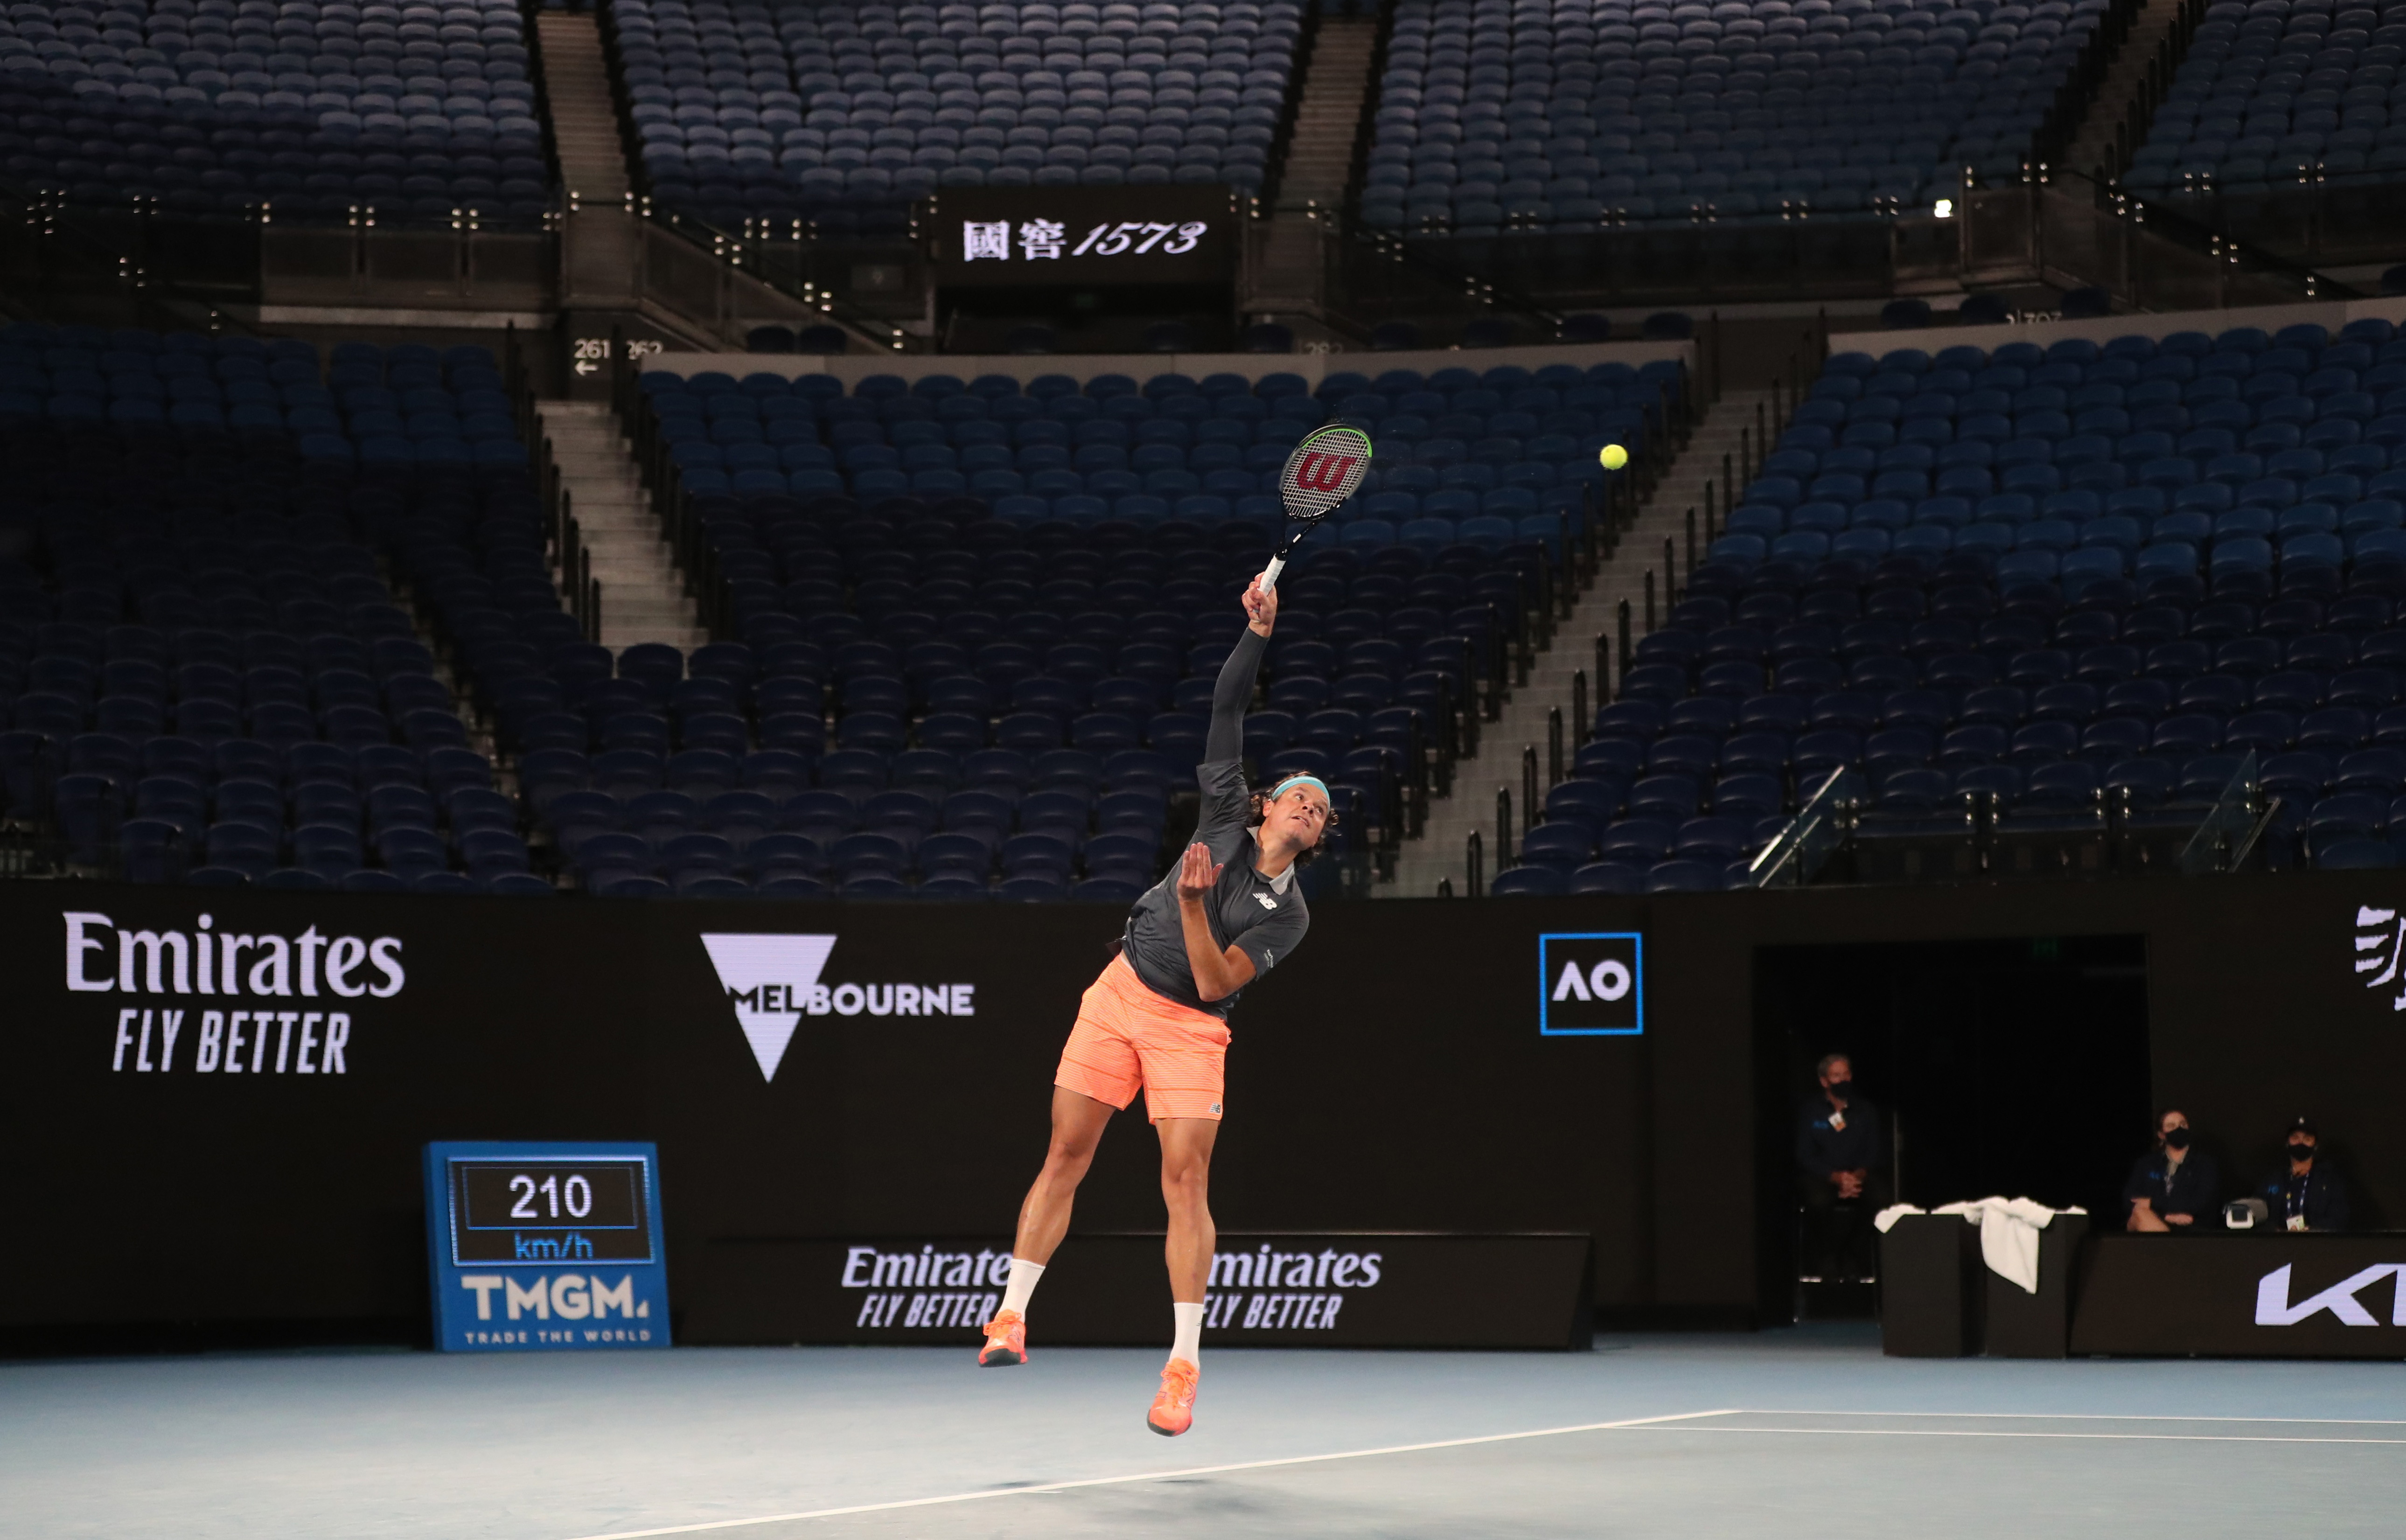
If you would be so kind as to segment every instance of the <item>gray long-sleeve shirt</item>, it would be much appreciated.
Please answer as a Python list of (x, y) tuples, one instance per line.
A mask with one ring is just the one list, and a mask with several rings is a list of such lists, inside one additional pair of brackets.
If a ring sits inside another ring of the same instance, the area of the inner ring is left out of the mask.
[[(1241, 764), (1243, 717), (1267, 642), (1248, 629), (1232, 651), (1215, 685), (1204, 758), (1196, 769), (1202, 807), (1194, 837), (1224, 869), (1206, 907), (1211, 937), (1218, 947), (1238, 946), (1253, 960), (1256, 979), (1293, 952), (1308, 929), (1309, 914), (1291, 867), (1275, 880), (1261, 877), (1255, 867), (1259, 846), (1248, 824), (1250, 797)], [(1125, 954), (1139, 978), (1158, 995), (1190, 1008), (1225, 1018), (1242, 991), (1208, 1002), (1198, 995), (1185, 946), (1176, 891), (1176, 865), (1133, 907), (1124, 933)]]

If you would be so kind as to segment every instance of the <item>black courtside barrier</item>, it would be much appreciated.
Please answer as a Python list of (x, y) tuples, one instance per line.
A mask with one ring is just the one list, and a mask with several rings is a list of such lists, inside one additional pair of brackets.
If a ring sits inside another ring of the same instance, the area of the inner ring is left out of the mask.
[(2167, 1237), (2116, 1236), (2098, 1236), (2085, 1256), (2071, 1338), (2073, 1353), (2399, 1360), (2406, 1357), (2406, 1235), (2298, 1234), (2273, 1230), (2251, 1234)]
[[(1000, 1235), (1042, 1155), (1051, 1068), (1122, 914), (1089, 906), (550, 901), (300, 895), (23, 882), (1, 885), (0, 1115), (21, 1164), (13, 1209), (28, 1264), (0, 1270), (0, 1329), (10, 1336), (138, 1323), (423, 1322), (426, 1314), (419, 1157), (429, 1139), (656, 1141), (676, 1312), (695, 1324), (731, 1318), (744, 1238), (853, 1244)], [(2155, 1093), (2211, 1128), (2276, 1129), (2303, 1107), (2343, 1136), (2361, 1214), (2406, 1216), (2406, 1155), (2389, 1137), (2406, 1058), (2406, 874), (2366, 872), (2115, 883), (1747, 893), (1626, 899), (1364, 902), (1322, 905), (1309, 941), (1238, 1006), (1211, 1196), (1227, 1235), (1552, 1233), (1592, 1239), (1595, 1305), (1737, 1321), (1783, 1309), (1788, 1284), (1765, 1274), (1756, 1218), (1786, 1213), (1785, 1152), (1759, 1134), (1790, 1092), (1756, 1044), (1756, 946), (2041, 936), (2144, 936)], [(1155, 1231), (1162, 1222), (1153, 1140), (1136, 1117), (1116, 1121), (1080, 1199), (1081, 1235)]]

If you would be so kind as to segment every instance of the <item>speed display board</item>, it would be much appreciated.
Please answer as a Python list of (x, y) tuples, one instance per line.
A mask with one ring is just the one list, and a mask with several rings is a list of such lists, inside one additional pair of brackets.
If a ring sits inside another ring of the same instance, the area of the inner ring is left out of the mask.
[(529, 1144), (439, 1142), (425, 1147), (430, 1265), (438, 1346), (466, 1351), (662, 1347), (669, 1346), (667, 1293), (658, 1210), (657, 1151), (652, 1144)]
[(938, 283), (959, 287), (1216, 285), (1231, 281), (1238, 245), (1238, 216), (1233, 196), (1226, 187), (1168, 184), (1111, 187), (949, 188), (929, 201)]

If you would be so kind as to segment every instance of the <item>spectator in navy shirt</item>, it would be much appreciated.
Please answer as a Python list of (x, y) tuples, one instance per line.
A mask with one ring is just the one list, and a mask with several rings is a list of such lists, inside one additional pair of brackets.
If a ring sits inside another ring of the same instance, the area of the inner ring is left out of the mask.
[(1842, 1053), (1825, 1054), (1817, 1067), (1818, 1090), (1800, 1108), (1796, 1146), (1799, 1187), (1805, 1211), (1802, 1277), (1808, 1279), (1869, 1279), (1875, 1276), (1872, 1217), (1888, 1203), (1888, 1144), (1878, 1109), (1854, 1086), (1850, 1058)]
[(2196, 1234), (2211, 1222), (2219, 1202), (2219, 1175), (2212, 1157), (2193, 1147), (2189, 1120), (2178, 1109), (2167, 1109), (2158, 1120), (2156, 1148), (2136, 1162), (2121, 1192), (2126, 1204), (2126, 1229), (2136, 1234)]

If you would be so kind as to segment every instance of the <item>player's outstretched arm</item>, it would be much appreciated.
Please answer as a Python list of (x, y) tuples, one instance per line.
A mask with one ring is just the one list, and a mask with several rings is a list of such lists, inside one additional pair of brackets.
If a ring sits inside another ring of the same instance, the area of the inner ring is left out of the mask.
[(1223, 667), (1214, 687), (1210, 722), (1202, 760), (1215, 762), (1240, 757), (1242, 750), (1242, 722), (1277, 613), (1276, 589), (1264, 591), (1257, 577), (1242, 597), (1249, 625)]

